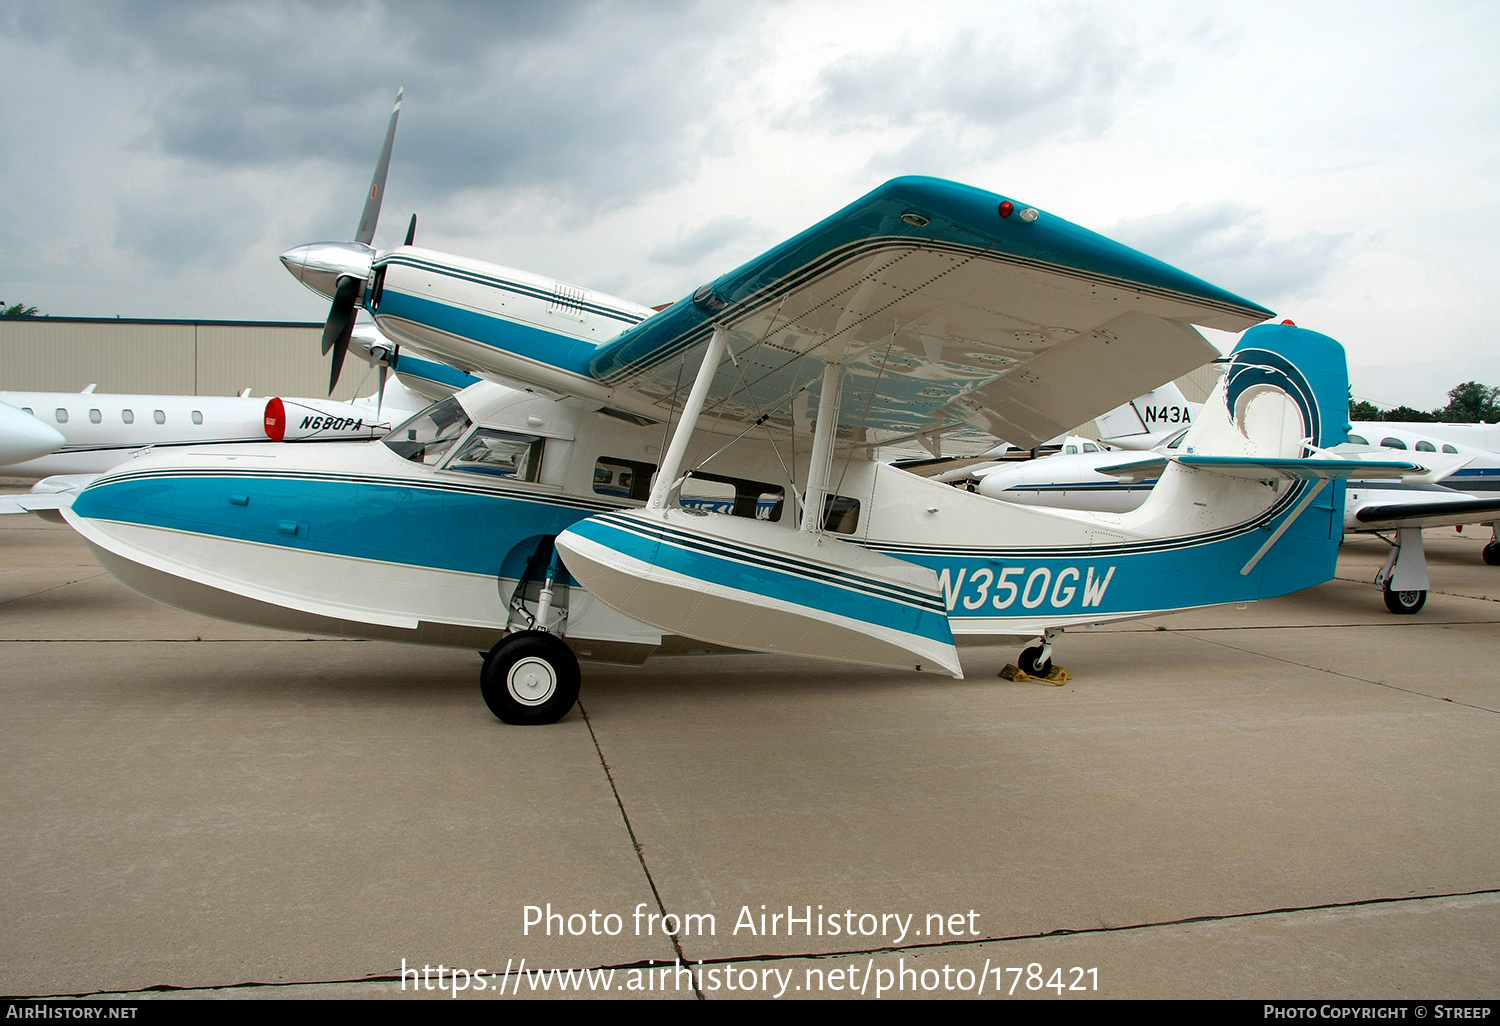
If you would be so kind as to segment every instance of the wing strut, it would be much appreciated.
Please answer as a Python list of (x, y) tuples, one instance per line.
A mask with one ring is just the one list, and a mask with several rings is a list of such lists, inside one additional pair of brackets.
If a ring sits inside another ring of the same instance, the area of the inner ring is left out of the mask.
[(723, 326), (715, 325), (696, 377), (650, 494), (648, 508), (654, 510), (666, 510), (670, 493), (679, 485), (678, 475), (690, 440), (726, 347), (727, 333)]
[(806, 489), (801, 530), (810, 534), (820, 534), (823, 529), (825, 500), (832, 463), (834, 436), (839, 417), (840, 383), (842, 368), (839, 364), (827, 364), (824, 369), (809, 467), (809, 477)]

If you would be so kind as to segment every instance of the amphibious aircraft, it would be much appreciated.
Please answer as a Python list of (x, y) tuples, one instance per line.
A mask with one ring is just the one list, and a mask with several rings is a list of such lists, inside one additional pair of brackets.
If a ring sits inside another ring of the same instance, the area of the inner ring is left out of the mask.
[[(1347, 482), (1344, 531), (1393, 536), (1391, 555), (1374, 579), (1392, 613), (1416, 614), (1425, 604), (1429, 583), (1421, 532), (1423, 528), (1483, 524), (1492, 526), (1492, 538), (1482, 551), (1485, 563), (1500, 564), (1500, 541), (1496, 540), (1500, 514), (1500, 497), (1493, 486), (1500, 482), (1500, 454), (1423, 438), (1423, 431), (1408, 424), (1360, 423), (1337, 450), (1347, 459), (1383, 461), (1393, 449), (1413, 448), (1424, 469), (1400, 480), (1352, 478)], [(1149, 495), (1169, 454), (1181, 448), (1188, 431), (1179, 431), (1156, 450), (1161, 458), (1143, 460), (1131, 453), (1103, 451), (1063, 453), (981, 471), (977, 491), (983, 495), (1025, 505), (1122, 513), (1137, 509)], [(1380, 447), (1369, 444), (1369, 438), (1381, 441)]]
[(730, 649), (785, 653), (962, 676), (956, 642), (995, 638), (1037, 641), (1019, 657), (1028, 672), (1046, 673), (1058, 635), (1071, 626), (1281, 594), (1320, 583), (1333, 575), (1345, 478), (1414, 472), (1412, 462), (1357, 463), (1327, 452), (1346, 436), (1347, 371), (1336, 341), (1286, 324), (1246, 331), (1225, 377), (1144, 507), (1128, 515), (1028, 509), (927, 481), (872, 459), (879, 445), (967, 428), (1032, 446), (1218, 356), (1192, 325), (1242, 331), (1271, 311), (1011, 197), (932, 178), (898, 178), (661, 311), (520, 270), (403, 244), (383, 253), (371, 247), (396, 112), (355, 242), (301, 246), (281, 258), (302, 281), (333, 300), (324, 338), (337, 366), (361, 306), (403, 348), (489, 379), (438, 403), (372, 443), (151, 454), (100, 478), (64, 514), (110, 570), (140, 592), (216, 616), (300, 630), (481, 648), (481, 694), (507, 723), (553, 722), (571, 709), (579, 690), (579, 659), (638, 662), (657, 652)]

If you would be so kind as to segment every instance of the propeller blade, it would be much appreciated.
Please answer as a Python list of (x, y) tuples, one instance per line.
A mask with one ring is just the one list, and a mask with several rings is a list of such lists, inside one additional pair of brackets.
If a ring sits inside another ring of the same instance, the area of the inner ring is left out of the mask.
[(404, 245), (409, 246), (413, 244), (417, 221), (417, 215), (413, 212), (406, 235)]
[(384, 142), (354, 241), (367, 245), (372, 244), (383, 199), (395, 133), (405, 87), (398, 90)]
[(352, 332), (353, 324), (352, 318), (344, 330), (334, 341), (332, 347), (333, 351), (329, 389), (329, 394), (332, 394), (337, 384), (345, 357), (347, 353)]
[(355, 306), (359, 290), (363, 283), (352, 276), (341, 276), (338, 280), (329, 314), (322, 334), (321, 347), (322, 354), (327, 355), (337, 339), (342, 335), (346, 345), (355, 321)]

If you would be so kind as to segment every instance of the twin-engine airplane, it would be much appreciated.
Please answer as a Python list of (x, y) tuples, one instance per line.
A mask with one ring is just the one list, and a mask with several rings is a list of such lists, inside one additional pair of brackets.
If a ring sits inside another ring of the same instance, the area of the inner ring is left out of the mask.
[(1322, 335), (1281, 324), (1246, 331), (1224, 379), (1143, 507), (1123, 515), (1023, 508), (928, 481), (873, 460), (876, 446), (970, 428), (1026, 446), (1048, 439), (1218, 356), (1192, 325), (1242, 332), (1271, 311), (1040, 210), (985, 190), (928, 178), (898, 178), (660, 312), (533, 274), (412, 246), (371, 249), (395, 113), (356, 243), (302, 246), (281, 258), (301, 280), (334, 300), (325, 337), (337, 363), (359, 306), (401, 347), (492, 380), (441, 401), (376, 442), (152, 454), (99, 478), (65, 515), (114, 574), (147, 596), (225, 618), (303, 631), (484, 648), (481, 685), (487, 705), (507, 723), (550, 723), (567, 713), (579, 691), (578, 659), (639, 662), (656, 652), (732, 649), (795, 654), (962, 676), (958, 641), (1039, 638), (1019, 659), (1027, 672), (1046, 673), (1058, 634), (1072, 626), (1283, 594), (1329, 580), (1334, 570), (1346, 476), (1411, 473), (1410, 462), (1353, 463), (1325, 451), (1345, 439), (1347, 375), (1341, 346)]

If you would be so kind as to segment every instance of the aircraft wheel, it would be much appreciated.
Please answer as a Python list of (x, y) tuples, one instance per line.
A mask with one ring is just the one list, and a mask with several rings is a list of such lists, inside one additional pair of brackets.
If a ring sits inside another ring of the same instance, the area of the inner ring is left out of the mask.
[(1043, 651), (1042, 646), (1033, 646), (1023, 651), (1018, 657), (1017, 666), (1026, 674), (1036, 677), (1043, 677), (1052, 669), (1052, 662), (1050, 657), (1043, 661), (1039, 661)]
[(554, 635), (540, 631), (523, 631), (511, 635), (496, 644), (485, 658), (481, 672), (481, 690), (486, 705), (501, 720), (512, 725), (532, 725), (556, 722), (572, 708), (579, 694), (581, 675), (577, 659), (567, 645)]
[(1482, 551), (1482, 558), (1486, 564), (1494, 566), (1500, 566), (1500, 543), (1492, 541), (1487, 543)]
[(1427, 590), (1397, 591), (1387, 588), (1384, 591), (1384, 600), (1389, 611), (1398, 614), (1415, 614), (1423, 608), (1427, 597)]

